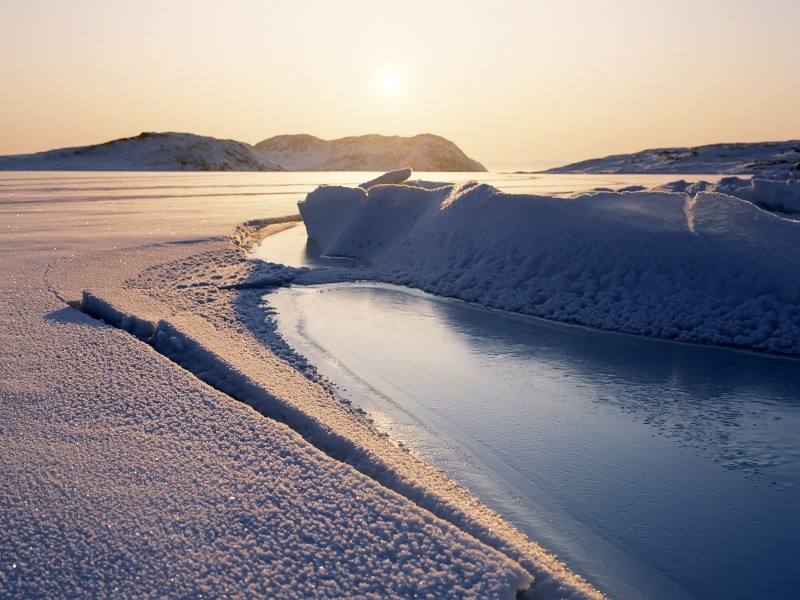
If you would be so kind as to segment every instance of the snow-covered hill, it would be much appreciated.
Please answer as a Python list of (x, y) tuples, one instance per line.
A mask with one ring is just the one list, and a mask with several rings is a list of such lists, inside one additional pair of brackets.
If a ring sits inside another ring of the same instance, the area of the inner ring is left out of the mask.
[(0, 156), (0, 170), (98, 171), (386, 171), (406, 167), (419, 171), (487, 171), (482, 165), (466, 156), (454, 143), (439, 136), (424, 134), (410, 137), (367, 135), (327, 141), (308, 135), (281, 135), (262, 141), (254, 147), (245, 143), (190, 134), (169, 132), (165, 133), (143, 133), (138, 136), (90, 146), (66, 148), (25, 155)]
[(800, 178), (800, 140), (781, 142), (743, 143), (727, 143), (685, 148), (667, 148), (647, 150), (631, 154), (616, 155), (579, 162), (547, 170), (546, 173), (578, 173), (599, 174), (603, 173), (704, 174), (753, 174), (782, 179), (790, 177)]
[(149, 133), (145, 132), (135, 137), (121, 139), (95, 145), (54, 150), (32, 154), (0, 157), (0, 170), (99, 171), (273, 171), (282, 170), (279, 166), (255, 154), (249, 145), (232, 140), (224, 140), (185, 133)]
[(277, 163), (291, 171), (387, 171), (410, 166), (414, 171), (446, 171), (451, 172), (486, 171), (485, 167), (467, 156), (452, 142), (442, 137), (430, 134), (422, 134), (411, 137), (389, 136), (375, 134), (349, 137), (333, 140), (323, 140), (310, 135), (282, 135), (267, 139), (255, 145), (254, 149), (263, 158)]

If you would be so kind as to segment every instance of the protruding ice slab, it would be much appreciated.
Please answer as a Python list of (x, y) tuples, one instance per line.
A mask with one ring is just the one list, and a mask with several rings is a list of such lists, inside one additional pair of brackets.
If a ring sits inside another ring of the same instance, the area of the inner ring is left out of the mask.
[(388, 172), (374, 179), (359, 185), (360, 188), (367, 190), (377, 185), (400, 184), (408, 180), (412, 172), (411, 167)]

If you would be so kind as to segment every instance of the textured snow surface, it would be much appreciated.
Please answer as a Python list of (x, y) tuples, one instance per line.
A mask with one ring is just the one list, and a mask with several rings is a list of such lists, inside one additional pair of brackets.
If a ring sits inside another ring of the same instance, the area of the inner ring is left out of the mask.
[(780, 179), (800, 177), (800, 140), (782, 142), (740, 143), (717, 144), (687, 148), (664, 148), (648, 150), (632, 154), (616, 155), (583, 161), (548, 170), (547, 173), (661, 173), (758, 174)]
[[(359, 413), (333, 396), (327, 383), (269, 351), (261, 336), (268, 335), (259, 304), (263, 289), (301, 275), (304, 271), (255, 264), (237, 247), (258, 225), (277, 221), (297, 199), (290, 196), (241, 196), (241, 189), (264, 182), (241, 175), (224, 185), (218, 176), (12, 175), (0, 180), (0, 262), (3, 274), (0, 285), (0, 597), (214, 596), (251, 597), (511, 597), (535, 578), (534, 597), (596, 598), (595, 591), (444, 476), (381, 436)], [(205, 190), (184, 195), (181, 184)]]
[(718, 192), (599, 192), (568, 198), (506, 194), (486, 184), (469, 183), (430, 190), (400, 185), (376, 186), (367, 191), (359, 188), (323, 187), (313, 192), (299, 206), (308, 234), (327, 255), (358, 258), (370, 262), (371, 272), (365, 277), (417, 287), (430, 292), (531, 315), (610, 330), (689, 342), (725, 345), (793, 355), (800, 354), (800, 223), (763, 210), (748, 201)]

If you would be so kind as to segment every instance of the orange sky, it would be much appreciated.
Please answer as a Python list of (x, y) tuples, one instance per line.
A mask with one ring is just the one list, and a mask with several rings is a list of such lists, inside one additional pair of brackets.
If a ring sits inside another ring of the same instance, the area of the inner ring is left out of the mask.
[(797, 0), (631, 0), (515, 1), (451, 0), (388, 2), (377, 0), (250, 0), (210, 1), (4, 0), (0, 6), (0, 62), (0, 155), (101, 142), (146, 131), (182, 131), (254, 143), (281, 133), (309, 133), (326, 139), (368, 133), (408, 135), (430, 131), (453, 140), (471, 156), (486, 163), (553, 159), (568, 161), (653, 147), (800, 138), (800, 81), (797, 56), (800, 4)]

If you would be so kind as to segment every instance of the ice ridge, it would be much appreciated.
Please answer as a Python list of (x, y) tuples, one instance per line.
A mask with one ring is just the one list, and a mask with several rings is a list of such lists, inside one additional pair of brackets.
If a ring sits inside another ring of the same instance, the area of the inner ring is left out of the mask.
[(372, 266), (370, 277), (510, 311), (603, 329), (687, 342), (732, 346), (788, 355), (800, 355), (800, 273), (799, 222), (765, 210), (748, 201), (726, 193), (700, 190), (692, 194), (677, 191), (597, 192), (566, 198), (502, 193), (490, 185), (471, 183), (432, 189), (399, 185), (378, 185), (368, 190), (330, 186), (313, 191), (298, 205), (309, 235), (326, 254), (365, 260)]

